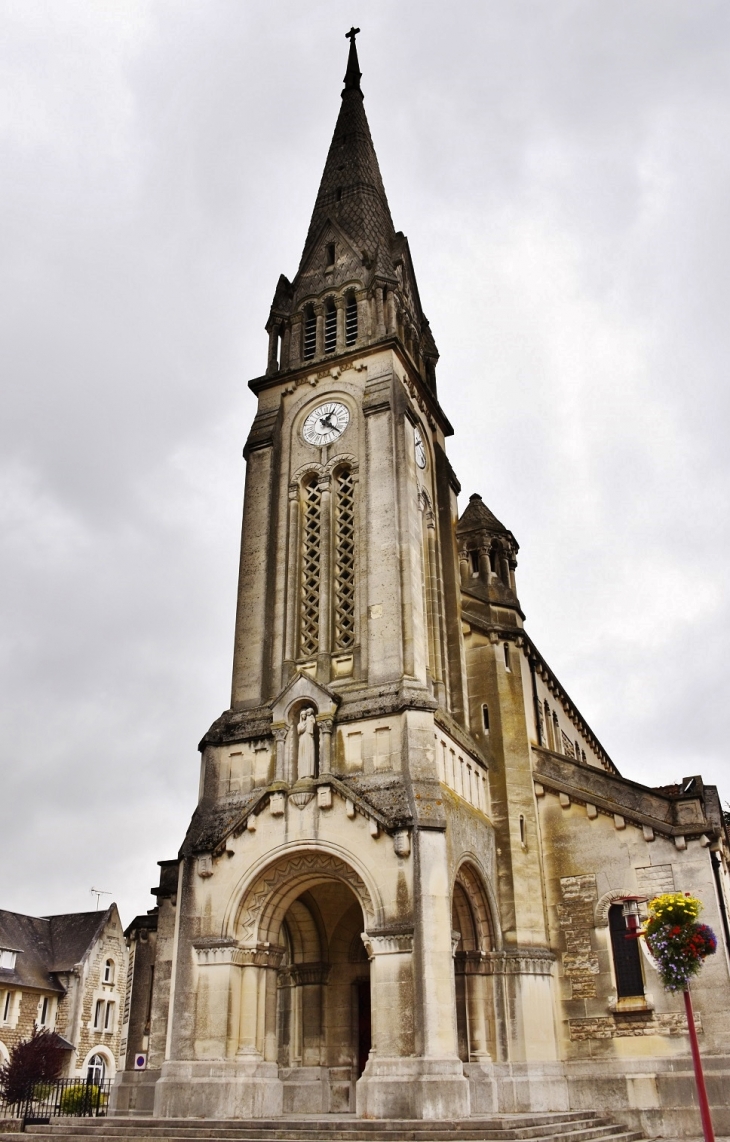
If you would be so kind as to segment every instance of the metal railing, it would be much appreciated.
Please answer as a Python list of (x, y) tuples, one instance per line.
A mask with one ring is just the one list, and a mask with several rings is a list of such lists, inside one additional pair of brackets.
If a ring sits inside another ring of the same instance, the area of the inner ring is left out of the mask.
[(0, 1118), (18, 1118), (25, 1122), (48, 1123), (51, 1119), (61, 1117), (100, 1117), (106, 1115), (111, 1085), (111, 1079), (95, 1082), (81, 1078), (72, 1078), (34, 1083), (22, 1098), (9, 1102), (0, 1094)]

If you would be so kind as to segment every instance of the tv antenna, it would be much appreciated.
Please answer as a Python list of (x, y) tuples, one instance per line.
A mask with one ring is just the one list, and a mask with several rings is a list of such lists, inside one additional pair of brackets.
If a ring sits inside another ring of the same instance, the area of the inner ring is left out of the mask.
[(96, 896), (96, 910), (98, 910), (100, 898), (103, 895), (112, 895), (112, 893), (108, 891), (104, 890), (99, 890), (93, 887), (89, 891)]

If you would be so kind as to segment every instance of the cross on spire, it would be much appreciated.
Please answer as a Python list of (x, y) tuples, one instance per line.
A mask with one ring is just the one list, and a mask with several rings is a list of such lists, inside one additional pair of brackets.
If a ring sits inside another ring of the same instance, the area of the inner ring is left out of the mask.
[(344, 78), (344, 89), (343, 94), (348, 91), (358, 91), (361, 95), (360, 82), (361, 74), (358, 61), (356, 45), (356, 36), (361, 30), (353, 26), (345, 36), (350, 42), (348, 60), (346, 74)]

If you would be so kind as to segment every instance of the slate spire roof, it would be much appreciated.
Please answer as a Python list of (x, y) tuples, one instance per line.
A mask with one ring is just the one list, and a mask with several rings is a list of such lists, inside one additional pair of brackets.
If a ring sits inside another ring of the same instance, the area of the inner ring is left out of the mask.
[(497, 533), (511, 536), (511, 531), (504, 526), (484, 503), (481, 496), (476, 493), (471, 496), (467, 507), (458, 522), (457, 529), (457, 534), (464, 534), (470, 531), (483, 530), (493, 534)]
[(319, 188), (299, 269), (305, 265), (311, 249), (328, 219), (335, 220), (359, 251), (364, 251), (373, 262), (377, 259), (382, 273), (395, 277), (390, 252), (395, 232), (365, 111), (360, 81), (361, 77), (354, 34), (349, 33), (350, 46), (341, 106)]

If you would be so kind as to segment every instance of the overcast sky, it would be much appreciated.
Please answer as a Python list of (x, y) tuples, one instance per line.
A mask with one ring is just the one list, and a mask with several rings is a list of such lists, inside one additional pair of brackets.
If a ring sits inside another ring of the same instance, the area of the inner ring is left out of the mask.
[(0, 647), (1, 655), (0, 906), (37, 914), (93, 908), (92, 886), (112, 892), (126, 922), (151, 906), (158, 860), (175, 856), (197, 797), (198, 740), (228, 703), (244, 463), (240, 454), (255, 407), (245, 382), (264, 371), (267, 342), (264, 326), (279, 273), (295, 273), (337, 113), (350, 24), (357, 23), (366, 107), (396, 227), (409, 236), (423, 303), (441, 353), (439, 397), (455, 428), (450, 455), (467, 495), (476, 490), (521, 542), (518, 585), (529, 631), (620, 770), (628, 777), (657, 785), (700, 772), (730, 799), (726, 757), (728, 697), (728, 406), (730, 254), (730, 7), (725, 0), (500, 0), (444, 3), (398, 0), (0, 0), (0, 294), (2, 400), (0, 466)]

